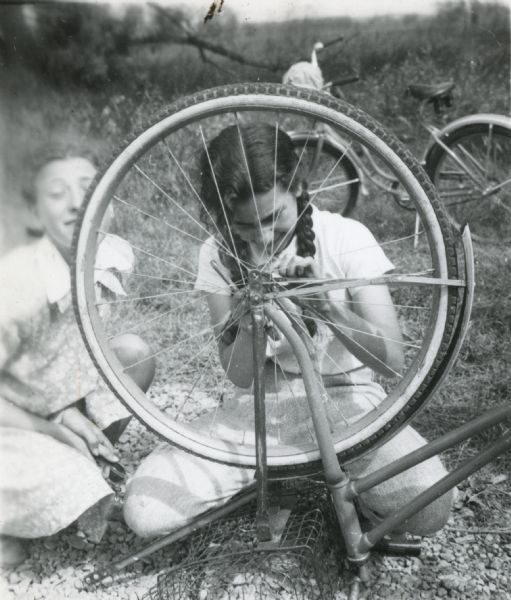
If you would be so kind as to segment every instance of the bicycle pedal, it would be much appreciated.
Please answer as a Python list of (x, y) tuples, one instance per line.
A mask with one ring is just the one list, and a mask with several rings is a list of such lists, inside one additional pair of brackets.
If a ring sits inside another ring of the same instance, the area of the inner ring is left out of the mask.
[(407, 556), (416, 557), (420, 556), (422, 547), (421, 546), (421, 539), (413, 538), (413, 539), (401, 541), (394, 541), (387, 539), (380, 540), (374, 547), (373, 550), (391, 556)]

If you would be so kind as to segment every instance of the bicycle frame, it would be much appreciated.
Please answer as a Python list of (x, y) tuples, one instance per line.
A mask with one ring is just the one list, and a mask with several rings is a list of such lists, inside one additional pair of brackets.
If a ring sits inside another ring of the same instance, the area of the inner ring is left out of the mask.
[[(369, 180), (381, 190), (388, 193), (393, 193), (393, 185), (397, 180), (390, 174), (386, 172), (376, 163), (368, 150), (364, 147), (360, 147), (361, 155), (343, 140), (341, 136), (333, 132), (318, 132), (293, 131), (289, 132), (291, 139), (318, 140), (318, 155), (321, 151), (321, 144), (327, 143), (338, 151), (342, 156), (352, 162), (358, 174), (358, 179), (360, 183), (362, 196), (369, 197), (369, 191), (367, 185), (367, 180)], [(325, 191), (345, 185), (351, 182), (343, 182), (325, 187), (321, 186), (321, 190)], [(311, 194), (319, 190), (311, 189)]]
[[(355, 572), (350, 598), (356, 598), (360, 581), (365, 581), (368, 577), (366, 562), (371, 552), (385, 536), (422, 509), (499, 455), (511, 448), (511, 430), (404, 506), (398, 509), (367, 531), (363, 533), (355, 501), (363, 493), (398, 474), (491, 427), (511, 418), (511, 406), (497, 407), (384, 467), (363, 477), (351, 479), (338, 462), (322, 401), (319, 370), (315, 361), (310, 338), (290, 314), (289, 322), (279, 310), (266, 303), (258, 274), (255, 270), (250, 277), (250, 297), (254, 331), (253, 340), (256, 359), (254, 406), (255, 411), (257, 459), (256, 482), (232, 499), (228, 504), (212, 510), (167, 536), (150, 544), (133, 554), (88, 575), (85, 580), (87, 584), (92, 584), (118, 572), (158, 550), (185, 537), (218, 519), (224, 517), (257, 498), (257, 533), (261, 542), (272, 538), (267, 507), (267, 485), (272, 473), (268, 472), (266, 459), (264, 384), (264, 365), (266, 340), (264, 326), (264, 316), (272, 320), (291, 344), (301, 368), (311, 414), (322, 459), (324, 477), (329, 488), (350, 564)], [(464, 296), (455, 333), (446, 359), (432, 385), (431, 394), (438, 388), (455, 360), (468, 329), (474, 290), (474, 255), (469, 231), (466, 227), (462, 236), (465, 270)], [(411, 552), (417, 547), (388, 543), (381, 548)], [(288, 299), (283, 299), (281, 307), (285, 310)]]
[[(360, 184), (360, 192), (365, 199), (369, 197), (368, 181), (385, 193), (390, 193), (401, 207), (406, 208), (406, 195), (399, 198), (400, 194), (396, 179), (377, 164), (365, 146), (355, 149), (344, 141), (342, 136), (331, 130), (324, 127), (322, 131), (310, 132), (290, 132), (291, 138), (302, 140), (314, 139), (317, 143), (316, 156), (313, 162), (314, 166), (320, 158), (321, 149), (325, 143), (337, 150), (341, 156), (351, 162)], [(477, 160), (467, 152), (463, 160), (449, 148), (446, 141), (461, 128), (476, 124), (485, 124), (489, 126), (510, 127), (511, 120), (503, 115), (480, 113), (470, 115), (457, 119), (440, 129), (425, 122), (423, 118), (423, 114), (427, 99), (421, 102), (419, 113), (421, 123), (430, 134), (430, 138), (419, 164), (424, 167), (428, 164), (431, 153), (439, 146), (444, 150), (465, 174), (480, 188), (484, 185), (478, 178), (478, 172), (484, 172), (484, 168), (478, 164)], [(509, 179), (503, 182), (480, 189), (483, 198), (494, 195), (505, 185), (509, 183)], [(319, 187), (311, 192), (325, 191), (350, 184), (352, 180)], [(420, 224), (420, 217), (416, 215), (414, 230), (414, 248), (418, 247)], [(467, 199), (461, 199), (460, 203), (467, 202)]]
[(469, 125), (480, 124), (496, 125), (506, 128), (510, 127), (510, 118), (503, 115), (486, 113), (477, 113), (462, 117), (451, 122), (441, 129), (431, 126), (426, 127), (431, 136), (430, 140), (425, 149), (422, 157), (421, 164), (425, 164), (434, 146), (438, 144), (452, 156), (452, 152), (446, 146), (443, 142), (446, 138), (462, 127)]
[[(302, 327), (290, 324), (275, 308), (265, 304), (264, 312), (284, 334), (293, 348), (302, 372), (311, 414), (322, 459), (325, 479), (329, 488), (350, 564), (357, 569), (362, 580), (367, 577), (364, 566), (371, 550), (385, 536), (436, 499), (457, 485), (473, 473), (507, 450), (511, 449), (511, 430), (478, 454), (447, 475), (402, 508), (396, 510), (367, 532), (363, 533), (354, 501), (360, 494), (455, 445), (511, 417), (511, 406), (498, 407), (448, 433), (371, 474), (352, 481), (339, 464), (335, 452), (328, 423), (321, 399), (320, 376), (311, 351), (311, 341)], [(433, 386), (436, 390), (455, 360), (467, 331), (474, 293), (474, 257), (469, 231), (466, 227), (462, 238), (465, 257), (465, 270), (466, 280), (465, 295), (458, 327), (447, 362)], [(256, 407), (262, 398), (255, 398)]]
[[(304, 141), (305, 146), (311, 138), (317, 142), (317, 161), (324, 143), (337, 150), (341, 156), (351, 162), (357, 173), (357, 178), (360, 184), (360, 192), (365, 199), (369, 196), (368, 181), (385, 193), (397, 194), (395, 187), (396, 179), (377, 164), (369, 151), (363, 146), (354, 148), (350, 145), (338, 134), (329, 128), (323, 127), (321, 131), (294, 131), (288, 132), (292, 139)], [(480, 184), (472, 167), (478, 166), (473, 156), (467, 155), (470, 164), (465, 164), (448, 146), (445, 141), (461, 128), (476, 124), (484, 124), (510, 128), (510, 119), (503, 115), (484, 113), (478, 113), (462, 117), (451, 122), (442, 128), (427, 123), (423, 117), (424, 108), (426, 101), (422, 101), (419, 112), (422, 125), (429, 133), (430, 137), (422, 156), (420, 163), (423, 167), (428, 163), (429, 157), (436, 146), (440, 146), (458, 165), (461, 170), (478, 185)], [(505, 184), (501, 183), (497, 186), (490, 187), (482, 192), (483, 197), (489, 196), (495, 193)], [(353, 181), (346, 181), (339, 183), (320, 187), (321, 191), (325, 191), (346, 185)], [(418, 227), (416, 222), (415, 232), (417, 237)], [(311, 191), (316, 193), (319, 189)]]

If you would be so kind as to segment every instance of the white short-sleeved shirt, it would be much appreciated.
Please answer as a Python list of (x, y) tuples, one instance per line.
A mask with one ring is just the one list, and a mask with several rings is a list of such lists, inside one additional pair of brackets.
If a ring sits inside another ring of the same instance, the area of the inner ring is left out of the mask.
[[(359, 222), (330, 212), (313, 208), (312, 216), (316, 250), (315, 258), (318, 264), (321, 275), (326, 278), (363, 278), (379, 276), (393, 269), (394, 265), (385, 255), (379, 244), (366, 226)], [(368, 371), (356, 357), (350, 353), (325, 325), (319, 324), (314, 340), (322, 374), (349, 374), (355, 384), (367, 381)], [(231, 295), (229, 285), (212, 266), (213, 260), (227, 281), (231, 281), (230, 273), (220, 260), (217, 240), (211, 235), (200, 248), (198, 271), (195, 288), (208, 293)], [(300, 369), (288, 344), (282, 344), (277, 348), (269, 348), (268, 353), (279, 365), (282, 369), (291, 373), (299, 373)], [(352, 299), (360, 288), (332, 290), (328, 293), (331, 301), (340, 302)], [(296, 254), (296, 241), (294, 237), (290, 244), (282, 251), (281, 255)]]

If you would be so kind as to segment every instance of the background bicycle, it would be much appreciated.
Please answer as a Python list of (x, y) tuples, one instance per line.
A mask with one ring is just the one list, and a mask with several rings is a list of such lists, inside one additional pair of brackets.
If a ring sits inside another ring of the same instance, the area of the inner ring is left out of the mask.
[[(436, 187), (453, 223), (459, 229), (467, 221), (471, 226), (474, 239), (482, 242), (507, 243), (511, 240), (511, 180), (508, 157), (511, 151), (511, 117), (494, 114), (473, 114), (449, 122), (438, 127), (427, 122), (425, 114), (429, 104), (438, 116), (453, 105), (454, 80), (436, 84), (428, 82), (408, 83), (405, 92), (419, 102), (417, 130), (424, 129), (429, 132), (430, 137), (422, 154), (421, 162)], [(354, 210), (359, 199), (369, 199), (380, 194), (389, 194), (403, 209), (412, 209), (407, 196), (384, 166), (376, 161), (366, 149), (355, 144), (348, 145), (326, 125), (319, 129), (293, 132), (297, 147), (305, 152), (313, 187), (328, 174), (331, 184), (321, 193), (329, 197), (329, 208), (347, 216)], [(302, 87), (327, 90), (339, 97), (343, 95), (340, 86), (357, 80), (358, 76), (350, 76), (335, 82), (324, 82), (317, 53), (322, 53), (342, 40), (336, 39), (323, 44), (319, 42), (314, 45), (310, 61), (293, 64), (284, 75), (283, 82)]]

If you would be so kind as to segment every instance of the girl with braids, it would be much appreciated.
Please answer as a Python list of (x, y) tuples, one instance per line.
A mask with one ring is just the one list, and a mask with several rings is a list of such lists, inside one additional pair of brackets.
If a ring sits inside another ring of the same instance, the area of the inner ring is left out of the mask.
[[(394, 268), (368, 229), (359, 222), (311, 206), (306, 182), (299, 174), (299, 161), (290, 137), (273, 125), (228, 126), (211, 142), (202, 159), (202, 197), (207, 222), (215, 221), (214, 233), (201, 247), (195, 288), (204, 292), (218, 343), (219, 358), (228, 378), (240, 389), (239, 394), (223, 400), (221, 426), (247, 428), (254, 409), (250, 389), (253, 380), (251, 315), (241, 302), (248, 269), (263, 265), (264, 270), (285, 278), (302, 277), (361, 278), (378, 276)], [(357, 418), (376, 407), (386, 394), (373, 377), (374, 372), (387, 377), (402, 371), (401, 335), (390, 293), (384, 285), (335, 290), (315, 300), (345, 332), (341, 343), (321, 321), (312, 319), (305, 307), (303, 316), (317, 353), (318, 364), (331, 400), (342, 406), (343, 419)], [(141, 536), (152, 536), (169, 532), (204, 511), (225, 502), (253, 479), (253, 470), (206, 461), (168, 446), (160, 446), (143, 462), (128, 485), (124, 512), (127, 523)], [(292, 445), (307, 437), (310, 418), (299, 367), (286, 340), (278, 337), (268, 323), (265, 375), (268, 444), (278, 435), (280, 441)], [(368, 519), (376, 522), (447, 474), (436, 456), (361, 495), (360, 508)], [(409, 426), (383, 445), (346, 466), (353, 477), (372, 472), (426, 443), (422, 437)], [(453, 493), (447, 493), (404, 524), (404, 530), (422, 536), (440, 529), (448, 519)], [(207, 415), (196, 422), (212, 428)], [(281, 402), (287, 396), (293, 403)]]

